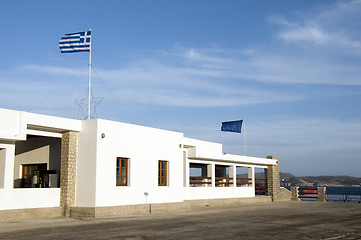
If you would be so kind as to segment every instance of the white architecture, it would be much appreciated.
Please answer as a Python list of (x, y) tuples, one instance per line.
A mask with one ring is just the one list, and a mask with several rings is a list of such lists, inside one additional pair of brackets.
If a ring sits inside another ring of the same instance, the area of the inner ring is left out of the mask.
[(11, 210), (22, 211), (50, 209), (60, 215), (73, 216), (96, 216), (121, 214), (128, 211), (141, 212), (145, 209), (168, 206), (176, 207), (189, 205), (194, 200), (254, 198), (255, 194), (255, 168), (267, 168), (278, 164), (278, 160), (226, 154), (221, 153), (223, 145), (184, 137), (182, 133), (99, 119), (83, 120), (76, 120), (5, 109), (0, 109), (0, 218), (2, 212)]

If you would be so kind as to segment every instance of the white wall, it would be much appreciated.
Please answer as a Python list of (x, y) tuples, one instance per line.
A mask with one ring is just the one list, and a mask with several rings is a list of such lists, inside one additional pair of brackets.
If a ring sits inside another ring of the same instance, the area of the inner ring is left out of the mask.
[(22, 121), (22, 113), (18, 111), (3, 109), (0, 108), (0, 117), (1, 121), (0, 128), (0, 139), (6, 139), (10, 140), (21, 139), (25, 139), (25, 132), (26, 126), (25, 122)]
[(40, 130), (37, 128), (44, 129), (51, 129), (56, 131), (57, 129), (59, 132), (66, 131), (80, 131), (81, 129), (82, 121), (73, 119), (58, 117), (46, 115), (32, 113), (26, 112), (21, 112), (22, 116), (23, 119), (26, 123), (30, 129), (35, 129)]
[(193, 151), (191, 151), (187, 154), (194, 156), (204, 155), (207, 156), (214, 156), (221, 155), (222, 153), (222, 144), (211, 142), (205, 141), (189, 138), (183, 138), (183, 139), (182, 143), (185, 145), (192, 146), (196, 146), (194, 150), (195, 150), (195, 154)]
[(13, 187), (13, 182), (14, 166), (15, 146), (15, 142), (11, 143), (1, 143), (0, 141), (0, 149), (4, 149), (2, 151), (1, 157), (4, 161), (2, 164), (3, 168), (4, 166), (3, 173), (3, 188), (6, 189), (12, 189)]
[[(97, 148), (96, 183), (96, 206), (108, 206), (134, 204), (153, 203), (179, 202), (184, 200), (183, 191), (183, 152), (180, 143), (182, 142), (183, 134), (175, 132), (104, 120), (98, 120), (97, 136), (98, 142)], [(116, 157), (130, 158), (129, 186), (116, 186)], [(169, 186), (158, 186), (158, 160), (169, 161)], [(105, 138), (101, 139), (101, 133), (105, 133)], [(144, 195), (148, 192), (148, 196)]]
[(75, 205), (85, 207), (95, 207), (96, 179), (96, 168), (97, 146), (97, 120), (91, 119), (93, 120), (84, 120), (82, 123), (82, 128), (79, 133), (78, 144), (77, 174), (76, 179), (76, 188)]
[(60, 206), (60, 188), (24, 188), (22, 189), (0, 189), (0, 210), (14, 209), (35, 208), (56, 207)]
[(185, 200), (209, 199), (233, 198), (251, 197), (255, 197), (255, 192), (253, 187), (190, 187), (186, 189), (185, 196)]
[(61, 132), (67, 130), (80, 131), (82, 122), (79, 120), (44, 115), (12, 110), (4, 109), (0, 108), (0, 117), (1, 121), (0, 128), (0, 139), (11, 140), (26, 140), (26, 134), (27, 128), (39, 130), (45, 129), (57, 132)]

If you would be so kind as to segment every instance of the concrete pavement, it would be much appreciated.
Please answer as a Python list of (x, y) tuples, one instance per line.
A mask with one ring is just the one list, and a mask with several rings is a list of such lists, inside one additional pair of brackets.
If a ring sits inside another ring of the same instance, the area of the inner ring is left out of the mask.
[(4, 223), (0, 223), (0, 239), (121, 239), (135, 240), (148, 239), (330, 239), (361, 239), (361, 203), (333, 203), (311, 202), (290, 202), (249, 203), (239, 206), (215, 207), (204, 207), (181, 212), (170, 212), (112, 218), (66, 219), (68, 218), (32, 220)]

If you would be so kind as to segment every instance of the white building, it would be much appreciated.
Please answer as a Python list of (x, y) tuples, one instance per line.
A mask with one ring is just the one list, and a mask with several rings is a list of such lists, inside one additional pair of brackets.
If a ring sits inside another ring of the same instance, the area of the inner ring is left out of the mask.
[[(216, 201), (226, 203), (255, 197), (255, 168), (266, 168), (279, 166), (277, 159), (256, 158), (221, 153), (223, 145), (184, 137), (182, 133), (99, 119), (77, 120), (4, 109), (0, 109), (0, 218), (9, 218), (20, 215), (24, 217), (28, 214), (35, 216), (100, 216), (185, 208), (190, 207), (195, 204), (209, 204)], [(243, 177), (238, 174), (247, 173)]]

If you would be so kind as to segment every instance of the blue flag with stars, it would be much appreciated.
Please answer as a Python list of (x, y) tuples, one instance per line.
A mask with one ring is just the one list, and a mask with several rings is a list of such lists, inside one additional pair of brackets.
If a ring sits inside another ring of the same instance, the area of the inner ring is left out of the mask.
[(221, 132), (222, 131), (234, 132), (241, 133), (242, 129), (242, 126), (243, 120), (236, 120), (238, 121), (234, 121), (222, 122)]

